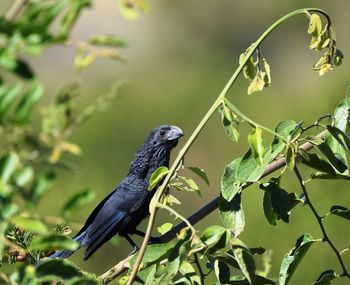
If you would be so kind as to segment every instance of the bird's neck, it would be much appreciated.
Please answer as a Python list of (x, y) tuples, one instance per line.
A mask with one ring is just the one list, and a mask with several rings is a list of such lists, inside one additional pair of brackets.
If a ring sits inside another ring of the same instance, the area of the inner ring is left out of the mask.
[(150, 148), (149, 149), (141, 148), (136, 154), (135, 158), (131, 164), (129, 174), (135, 174), (139, 176), (139, 177), (148, 181), (152, 173), (158, 168), (162, 166), (168, 167), (169, 165), (170, 153), (170, 149), (163, 148)]

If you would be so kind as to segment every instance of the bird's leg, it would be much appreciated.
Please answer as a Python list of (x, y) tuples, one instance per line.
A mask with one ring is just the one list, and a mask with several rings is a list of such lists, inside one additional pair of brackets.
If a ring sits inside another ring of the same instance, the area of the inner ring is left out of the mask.
[[(162, 242), (161, 238), (157, 237), (153, 237), (151, 236), (149, 240), (149, 243), (152, 244), (157, 244), (162, 243)], [(137, 236), (145, 237), (145, 233), (136, 229), (134, 232), (134, 234), (139, 235)]]
[(132, 240), (128, 234), (125, 234), (124, 236), (126, 239), (130, 244), (133, 248), (132, 252), (128, 255), (133, 255), (135, 253), (139, 250), (139, 248), (136, 243)]

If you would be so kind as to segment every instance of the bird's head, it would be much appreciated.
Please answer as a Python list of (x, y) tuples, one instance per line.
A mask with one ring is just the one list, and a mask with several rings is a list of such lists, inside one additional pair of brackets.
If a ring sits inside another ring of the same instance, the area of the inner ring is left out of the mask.
[(149, 143), (156, 147), (165, 148), (172, 148), (176, 146), (179, 138), (183, 136), (184, 134), (182, 130), (179, 127), (170, 125), (162, 125), (152, 130), (148, 138)]

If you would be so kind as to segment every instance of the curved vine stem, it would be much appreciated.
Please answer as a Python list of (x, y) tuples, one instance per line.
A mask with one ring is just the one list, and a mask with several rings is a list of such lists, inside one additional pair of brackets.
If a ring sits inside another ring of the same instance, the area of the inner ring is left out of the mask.
[(211, 117), (224, 100), (226, 95), (242, 71), (247, 62), (267, 36), (275, 29), (284, 22), (292, 17), (302, 14), (306, 14), (310, 12), (321, 13), (327, 20), (329, 25), (331, 26), (331, 22), (327, 13), (320, 9), (316, 8), (302, 8), (294, 11), (284, 16), (271, 25), (258, 39), (252, 46), (247, 53), (244, 59), (228, 81), (219, 95), (193, 132), (177, 156), (162, 184), (156, 192), (153, 198), (155, 203), (151, 202), (150, 211), (150, 215), (144, 239), (141, 246), (140, 251), (129, 278), (127, 285), (131, 285), (135, 278), (146, 250), (147, 245), (149, 241), (153, 227), (156, 213), (156, 207), (153, 205), (157, 205), (169, 182), (187, 152)]
[(332, 241), (329, 237), (324, 226), (322, 218), (318, 213), (312, 203), (310, 199), (307, 191), (305, 186), (305, 182), (302, 177), (299, 171), (297, 166), (295, 166), (294, 171), (296, 175), (305, 197), (305, 204), (308, 205), (316, 219), (322, 232), (323, 236), (323, 241), (326, 241), (329, 245), (335, 254), (343, 271), (344, 272), (340, 275), (350, 279), (350, 275), (346, 268), (343, 260), (341, 256), (341, 252), (339, 252)]

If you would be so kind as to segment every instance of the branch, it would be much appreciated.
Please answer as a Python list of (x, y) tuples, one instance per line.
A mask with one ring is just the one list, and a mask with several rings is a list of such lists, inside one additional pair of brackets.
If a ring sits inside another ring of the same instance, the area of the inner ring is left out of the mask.
[[(218, 208), (219, 196), (218, 196), (212, 200), (205, 205), (190, 216), (187, 219), (188, 222), (193, 225), (200, 221), (211, 213)], [(123, 273), (129, 268), (129, 260), (135, 255), (129, 255), (128, 257), (121, 261), (102, 275), (99, 277), (106, 283), (108, 283), (115, 279)], [(160, 237), (161, 243), (166, 243), (174, 239), (181, 229), (185, 228), (188, 224), (184, 222), (182, 222)], [(286, 164), (285, 158), (284, 157), (272, 162), (267, 166), (263, 174), (260, 179), (265, 177), (271, 174), (277, 170), (283, 168)], [(310, 150), (314, 146), (308, 142), (299, 147), (306, 151)], [(318, 138), (322, 139), (328, 131), (324, 131), (317, 135)], [(296, 159), (296, 163), (300, 163), (301, 157), (299, 154)], [(252, 183), (244, 186), (243, 190), (249, 187)]]
[(28, 0), (16, 0), (14, 4), (12, 5), (10, 9), (7, 13), (5, 17), (6, 20), (9, 21), (13, 21), (20, 12), (24, 6), (28, 3)]
[(302, 177), (297, 167), (298, 166), (295, 166), (294, 171), (297, 177), (305, 197), (305, 204), (307, 204), (310, 208), (315, 217), (316, 218), (323, 235), (323, 241), (326, 241), (329, 245), (335, 254), (340, 264), (343, 271), (344, 272), (340, 275), (350, 279), (350, 276), (346, 268), (340, 252), (337, 249), (329, 237), (324, 226), (322, 218), (317, 212), (310, 199), (308, 195), (308, 193), (305, 186), (305, 182)]

